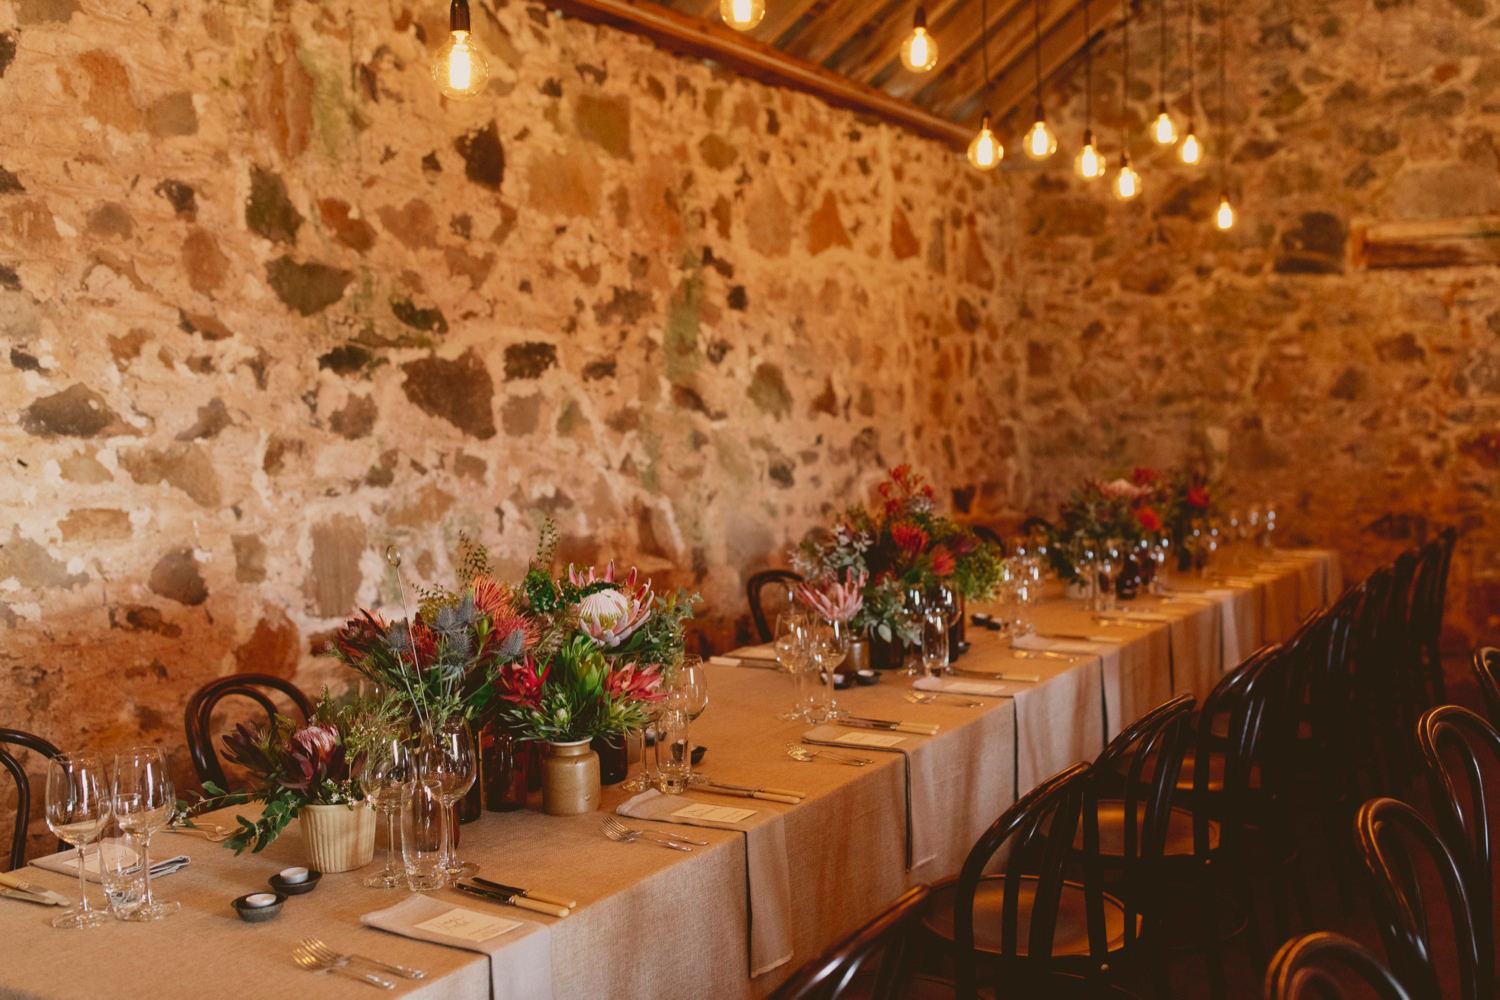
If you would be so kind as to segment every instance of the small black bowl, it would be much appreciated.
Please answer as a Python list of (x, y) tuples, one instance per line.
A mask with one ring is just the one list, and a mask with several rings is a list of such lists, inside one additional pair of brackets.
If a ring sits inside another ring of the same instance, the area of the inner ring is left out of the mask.
[(852, 674), (841, 673), (835, 672), (833, 676), (834, 680), (834, 686), (836, 690), (845, 690), (853, 686), (854, 679)]
[(246, 901), (251, 894), (235, 898), (231, 903), (240, 919), (248, 923), (260, 923), (272, 920), (278, 916), (287, 897), (285, 893), (277, 892), (275, 902), (260, 906), (249, 906)]
[(691, 752), (691, 763), (696, 766), (700, 764), (707, 748), (705, 746), (695, 745)]
[(285, 882), (279, 874), (269, 877), (268, 882), (277, 893), (289, 896), (305, 894), (312, 891), (317, 885), (321, 877), (321, 873), (315, 870), (309, 870), (307, 879), (299, 883)]
[(879, 674), (873, 670), (866, 669), (855, 672), (854, 677), (856, 683), (862, 686), (866, 686), (873, 685), (879, 682), (880, 678)]

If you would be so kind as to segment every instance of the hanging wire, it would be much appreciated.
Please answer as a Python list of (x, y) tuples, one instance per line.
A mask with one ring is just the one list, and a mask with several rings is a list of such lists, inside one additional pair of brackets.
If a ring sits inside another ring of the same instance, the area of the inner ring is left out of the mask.
[(1168, 33), (1166, 0), (1161, 0), (1160, 7), (1160, 21), (1159, 28), (1160, 40), (1158, 60), (1158, 97), (1164, 103), (1166, 92), (1165, 86), (1166, 76)]
[(1221, 185), (1227, 188), (1227, 173), (1229, 156), (1227, 118), (1227, 76), (1226, 69), (1227, 47), (1227, 0), (1220, 0), (1219, 49), (1219, 133)]
[(981, 0), (982, 35), (981, 39), (982, 59), (984, 78), (984, 87), (987, 91), (990, 84), (990, 73), (987, 46), (988, 37), (987, 20), (987, 0)]
[(1187, 11), (1187, 36), (1190, 102), (1190, 117), (1196, 113), (1197, 107), (1195, 37), (1195, 0), (1188, 0)]
[(1083, 0), (1083, 12), (1085, 28), (1085, 45), (1084, 49), (1085, 63), (1085, 81), (1086, 85), (1085, 100), (1085, 132), (1090, 130), (1092, 114), (1092, 37), (1089, 0)]
[(1034, 0), (1033, 6), (1034, 12), (1034, 61), (1035, 83), (1035, 95), (1039, 119), (1042, 102), (1041, 62), (1040, 51), (1041, 38), (1040, 31), (1040, 0)]
[(1123, 62), (1121, 120), (1120, 125), (1122, 148), (1122, 153), (1128, 157), (1128, 138), (1127, 123), (1128, 95), (1130, 75), (1130, 38), (1129, 33), (1131, 4), (1126, 0), (1123, 27)]

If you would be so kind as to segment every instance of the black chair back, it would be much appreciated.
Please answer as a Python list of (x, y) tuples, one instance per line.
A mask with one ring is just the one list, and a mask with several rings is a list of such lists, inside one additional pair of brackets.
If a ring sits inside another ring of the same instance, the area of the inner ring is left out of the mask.
[(836, 1000), (848, 991), (854, 979), (872, 959), (878, 962), (872, 983), (858, 991), (858, 995), (876, 1000), (892, 1000), (905, 995), (903, 988), (908, 975), (907, 948), (913, 927), (920, 919), (929, 891), (924, 884), (909, 890), (868, 923), (796, 972), (771, 995), (773, 1000)]
[(1423, 546), (1420, 551), (1412, 604), (1410, 644), (1417, 668), (1428, 687), (1429, 704), (1442, 704), (1446, 699), (1446, 694), (1439, 643), (1442, 625), (1447, 571), (1452, 550), (1451, 529), (1447, 529), (1436, 539)]
[(312, 706), (306, 696), (292, 683), (276, 676), (254, 673), (242, 673), (216, 679), (200, 687), (189, 699), (184, 715), (186, 742), (200, 783), (210, 781), (227, 790), (227, 779), (215, 749), (212, 728), (212, 713), (225, 698), (240, 697), (254, 702), (264, 711), (268, 723), (279, 711), (270, 694), (278, 692), (288, 699), (306, 722), (312, 714)]
[(1463, 871), (1445, 844), (1412, 807), (1395, 799), (1379, 798), (1363, 804), (1356, 818), (1358, 846), (1373, 892), (1375, 913), (1391, 968), (1417, 1000), (1444, 1000), (1433, 948), (1438, 937), (1430, 930), (1436, 910), (1434, 902), (1424, 897), (1421, 869), (1434, 869), (1443, 890), (1446, 913), (1452, 929), (1452, 946), (1456, 953), (1459, 994), (1450, 1000), (1493, 1000), (1492, 971), (1481, 969), (1469, 896)]
[(1492, 724), (1500, 728), (1500, 649), (1492, 647), (1482, 647), (1474, 653), (1473, 669)]
[(1418, 741), (1426, 763), (1438, 830), (1461, 863), (1465, 875), (1482, 967), (1494, 969), (1495, 951), (1492, 869), (1494, 840), (1500, 833), (1500, 738), (1500, 732), (1477, 715), (1462, 707), (1450, 705), (1431, 709), (1418, 721)]
[(747, 597), (751, 614), (760, 642), (769, 642), (773, 639), (772, 628), (763, 607), (762, 592), (767, 586), (778, 585), (789, 589), (802, 582), (804, 578), (799, 574), (790, 570), (778, 569), (770, 569), (757, 572), (751, 575), (747, 582)]
[(1006, 543), (997, 531), (984, 524), (975, 524), (970, 527), (971, 532), (982, 541), (992, 546), (1002, 555), (1008, 555)]
[(1282, 946), (1268, 968), (1265, 986), (1265, 1000), (1342, 1000), (1346, 995), (1341, 985), (1353, 978), (1367, 989), (1360, 995), (1382, 1000), (1413, 1000), (1412, 996), (1380, 961), (1356, 942), (1337, 934), (1320, 932), (1291, 939)]
[[(1000, 881), (1002, 888), (998, 958), (993, 960), (1000, 983), (1023, 992), (1052, 971), (1050, 961), (1064, 886), (1064, 866), (1073, 844), (1092, 773), (1091, 765), (1080, 762), (1041, 783), (1004, 812), (979, 839), (966, 857), (957, 881), (954, 902), (954, 943), (957, 998), (977, 997), (979, 969), (975, 946), (975, 902), (983, 873), (1003, 846), (1010, 842), (1012, 849)], [(1024, 875), (1029, 882), (1028, 937), (1024, 949), (1018, 945)], [(1091, 916), (1090, 959), (1101, 960), (1107, 943), (1094, 936)], [(1097, 828), (1092, 839), (1085, 830), (1084, 858), (1098, 857)], [(1102, 892), (1096, 872), (1085, 876), (1085, 890), (1092, 893)]]
[[(59, 755), (58, 749), (48, 741), (28, 732), (0, 727), (0, 767), (10, 774), (16, 786), (16, 814), (10, 849), (5, 870), (10, 871), (22, 867), (25, 863), (25, 851), (31, 808), (31, 790), (29, 778), (20, 761), (4, 748), (10, 746), (19, 747), (36, 753), (49, 760)], [(59, 841), (59, 850), (66, 850), (66, 845)]]

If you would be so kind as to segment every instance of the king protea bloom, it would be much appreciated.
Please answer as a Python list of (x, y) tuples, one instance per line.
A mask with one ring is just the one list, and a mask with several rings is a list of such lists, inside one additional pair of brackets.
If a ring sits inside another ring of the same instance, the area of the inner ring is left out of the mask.
[(581, 630), (601, 646), (616, 648), (650, 618), (653, 597), (650, 583), (638, 584), (638, 571), (633, 567), (625, 581), (616, 583), (614, 564), (611, 560), (602, 576), (597, 575), (592, 566), (583, 574), (570, 565), (568, 573), (569, 582), (581, 588), (601, 582), (615, 584), (609, 588), (601, 589), (582, 598), (575, 607)]
[(864, 607), (862, 591), (868, 581), (868, 571), (863, 570), (856, 576), (852, 570), (846, 570), (845, 582), (831, 581), (818, 585), (803, 582), (797, 586), (798, 599), (829, 621), (848, 622)]
[(280, 761), (282, 775), (281, 784), (288, 789), (304, 789), (317, 786), (326, 780), (336, 781), (348, 776), (343, 773), (344, 754), (337, 729), (330, 726), (308, 725), (294, 733)]

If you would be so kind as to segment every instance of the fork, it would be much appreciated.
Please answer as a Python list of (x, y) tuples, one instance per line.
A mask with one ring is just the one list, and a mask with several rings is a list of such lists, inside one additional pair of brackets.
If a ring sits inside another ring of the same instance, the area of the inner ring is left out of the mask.
[(616, 816), (606, 814), (604, 818), (604, 822), (613, 826), (622, 832), (633, 833), (649, 837), (656, 837), (666, 840), (703, 847), (709, 846), (709, 842), (691, 839), (684, 836), (670, 835), (663, 834), (658, 831), (647, 829), (634, 829), (623, 824)]
[(793, 759), (803, 762), (812, 762), (821, 756), (826, 756), (832, 762), (853, 766), (861, 767), (873, 762), (871, 758), (857, 756), (830, 749), (814, 749), (799, 744), (789, 743), (786, 747), (786, 751)]
[(300, 943), (300, 947), (304, 948), (315, 958), (341, 966), (352, 960), (360, 961), (407, 979), (418, 980), (427, 978), (424, 971), (390, 963), (359, 955), (344, 955), (335, 951), (318, 937), (303, 939)]
[(224, 841), (233, 835), (235, 831), (215, 824), (200, 824), (193, 826), (172, 826), (168, 828), (168, 832), (197, 835), (202, 837), (210, 842), (217, 843)]
[(316, 973), (334, 971), (359, 980), (376, 987), (389, 990), (395, 988), (393, 983), (372, 974), (363, 973), (350, 968), (343, 962), (333, 962), (317, 957), (311, 950), (299, 945), (293, 948), (293, 959), (298, 966)]
[[(920, 704), (930, 704), (936, 702), (939, 697), (944, 697), (960, 699), (964, 696), (932, 692), (921, 693), (913, 691), (907, 693), (904, 697), (908, 702)], [(980, 701), (968, 700), (959, 700), (954, 707), (965, 707), (970, 708), (983, 707), (984, 703)]]
[(605, 836), (614, 841), (622, 843), (632, 843), (643, 837), (650, 843), (667, 848), (685, 852), (691, 852), (693, 848), (669, 839), (660, 839), (649, 837), (644, 837), (649, 831), (632, 829), (627, 827), (610, 817), (606, 816), (603, 823), (602, 829)]

